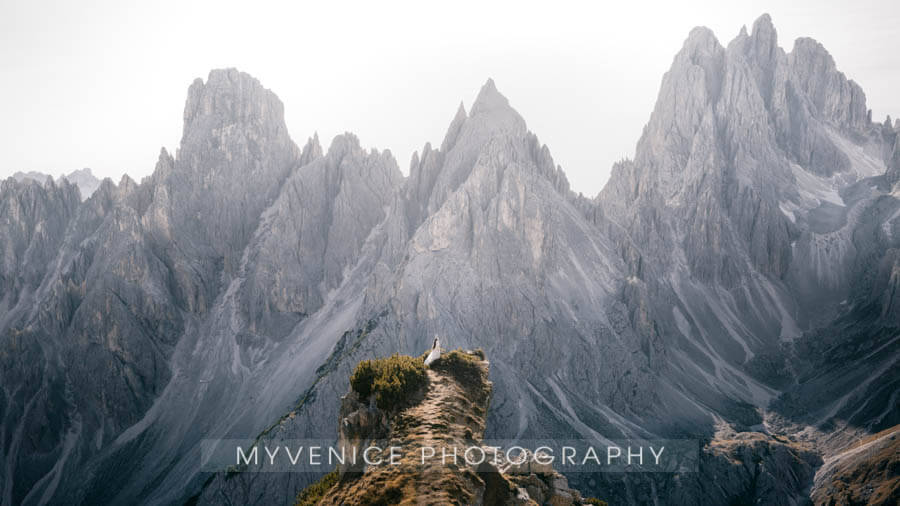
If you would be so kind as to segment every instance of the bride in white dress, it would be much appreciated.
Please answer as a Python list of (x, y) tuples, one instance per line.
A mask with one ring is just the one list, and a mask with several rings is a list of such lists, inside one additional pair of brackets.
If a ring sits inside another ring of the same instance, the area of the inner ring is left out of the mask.
[(440, 357), (440, 346), (438, 337), (435, 337), (433, 343), (431, 351), (427, 357), (425, 358), (424, 365), (428, 366)]

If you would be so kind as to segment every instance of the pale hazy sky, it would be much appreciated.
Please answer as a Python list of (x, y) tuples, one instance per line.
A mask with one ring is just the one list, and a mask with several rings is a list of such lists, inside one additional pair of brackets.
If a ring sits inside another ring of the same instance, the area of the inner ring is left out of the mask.
[(765, 11), (771, 14), (782, 46), (789, 50), (797, 36), (813, 36), (832, 53), (840, 69), (863, 86), (876, 119), (900, 114), (900, 2), (883, 0), (766, 2), (680, 1), (659, 2), (621, 1), (605, 6), (599, 2), (525, 1), (298, 2), (162, 1), (142, 2), (102, 1), (0, 1), (0, 178), (21, 169), (57, 174), (86, 166), (117, 180), (124, 171), (137, 179), (151, 173), (161, 145), (173, 152), (179, 142), (187, 87), (195, 77), (205, 77), (211, 68), (236, 67), (255, 76), (284, 101), (288, 130), (299, 145), (317, 131), (326, 149), (334, 135), (347, 131), (356, 133), (365, 147), (390, 148), (405, 173), (412, 153), (428, 141), (439, 145), (460, 100), (469, 106), (483, 83), (490, 76), (565, 170), (574, 189), (593, 196), (606, 181), (612, 162), (633, 155), (635, 144), (652, 109), (661, 78), (692, 27), (702, 25), (712, 28), (723, 46)]

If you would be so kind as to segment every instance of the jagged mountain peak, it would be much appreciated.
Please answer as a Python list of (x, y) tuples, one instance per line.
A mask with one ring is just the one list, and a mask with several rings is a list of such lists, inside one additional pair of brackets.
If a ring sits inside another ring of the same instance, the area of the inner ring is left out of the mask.
[(384, 159), (389, 166), (396, 167), (397, 164), (390, 150), (386, 149), (380, 151), (374, 147), (367, 150), (362, 146), (358, 136), (350, 132), (345, 132), (334, 137), (324, 157), (339, 167), (343, 159), (349, 156), (354, 157), (362, 157), (369, 156)]
[(697, 26), (691, 30), (678, 55), (690, 58), (702, 55), (713, 54), (721, 50), (722, 47), (713, 31), (707, 27), (703, 26)]
[(48, 179), (52, 180), (54, 178), (50, 175), (35, 171), (31, 171), (27, 172), (17, 171), (10, 177), (18, 182), (35, 182), (39, 184), (43, 183)]
[[(203, 168), (208, 163), (201, 163), (209, 152), (217, 152), (226, 158), (226, 165), (243, 166), (252, 168), (262, 155), (263, 159), (270, 153), (260, 148), (265, 144), (276, 146), (277, 158), (281, 159), (279, 165), (295, 163), (300, 155), (299, 150), (290, 138), (284, 120), (284, 108), (279, 98), (251, 75), (232, 68), (211, 70), (206, 82), (198, 78), (189, 87), (184, 112), (184, 128), (180, 146), (176, 155), (178, 166), (193, 171)], [(214, 166), (209, 168), (219, 170)]]
[(328, 148), (326, 156), (333, 159), (339, 159), (351, 153), (364, 151), (357, 136), (350, 132), (345, 132), (345, 133), (337, 135), (333, 138), (331, 143)]
[[(189, 87), (184, 116), (184, 129), (173, 172), (166, 178), (171, 196), (171, 223), (210, 255), (225, 257), (226, 270), (235, 269), (239, 262), (242, 250), (256, 225), (259, 215), (277, 195), (284, 180), (300, 163), (301, 152), (289, 135), (284, 120), (283, 105), (279, 98), (252, 76), (234, 69), (211, 70), (205, 83), (198, 79)], [(212, 216), (201, 226), (195, 219), (198, 214)]]
[(486, 124), (486, 128), (492, 132), (500, 130), (505, 130), (509, 131), (517, 129), (525, 130), (525, 120), (511, 107), (507, 98), (498, 90), (492, 78), (488, 80), (481, 89), (471, 109), (470, 119), (475, 119)]
[[(448, 151), (453, 145), (455, 143), (461, 128), (468, 118), (463, 102), (461, 101), (454, 117), (449, 126), (446, 134), (440, 148), (444, 152)], [(430, 151), (431, 147), (430, 143), (426, 143), (426, 147), (423, 151), (423, 156), (426, 151)]]
[(196, 135), (206, 135), (213, 130), (236, 124), (254, 128), (262, 135), (272, 137), (286, 132), (282, 102), (274, 93), (266, 88), (254, 77), (233, 68), (211, 70), (205, 83), (199, 77), (190, 85), (184, 112), (184, 131), (182, 141), (182, 148)]
[(836, 64), (832, 56), (822, 44), (815, 39), (810, 37), (798, 37), (794, 42), (791, 54), (797, 56), (809, 57), (816, 60), (817, 64), (821, 66), (823, 70), (831, 70), (836, 69)]
[(528, 133), (525, 121), (510, 105), (508, 99), (498, 91), (493, 79), (488, 79), (481, 89), (467, 116), (463, 103), (458, 107), (440, 148), (435, 151), (429, 142), (420, 153), (414, 153), (411, 160), (410, 175), (406, 188), (409, 224), (414, 229), (426, 215), (436, 210), (450, 193), (456, 190), (469, 176), (477, 160), (487, 146), (500, 139), (525, 141)]
[(775, 34), (775, 28), (771, 16), (767, 13), (763, 13), (754, 21), (753, 26), (753, 33), (755, 37), (759, 34)]
[(773, 58), (778, 48), (777, 31), (772, 22), (771, 18), (768, 14), (764, 14), (754, 22), (751, 35), (750, 37), (757, 54), (761, 57)]
[(788, 58), (795, 81), (806, 95), (809, 103), (812, 107), (812, 113), (840, 128), (859, 131), (865, 128), (869, 121), (867, 110), (865, 93), (857, 83), (848, 79), (837, 67), (833, 58), (823, 45), (811, 38), (801, 37), (796, 40)]
[(174, 167), (174, 159), (165, 147), (161, 147), (156, 166), (154, 173), (160, 172), (165, 173), (169, 173)]
[(69, 173), (67, 177), (95, 177), (93, 173), (91, 168), (86, 167), (81, 169), (77, 169)]
[(308, 139), (306, 145), (302, 148), (299, 165), (303, 166), (323, 156), (323, 150), (321, 146), (317, 132), (315, 132), (313, 136)]
[(460, 101), (454, 121), (460, 118), (465, 119), (467, 116), (467, 112), (465, 108), (464, 103), (463, 101)]
[(40, 184), (44, 183), (48, 180), (54, 181), (58, 184), (62, 184), (64, 180), (78, 187), (83, 201), (90, 197), (99, 186), (101, 182), (92, 172), (90, 168), (84, 168), (72, 171), (68, 174), (63, 173), (57, 178), (53, 178), (51, 175), (33, 171), (27, 172), (17, 172), (13, 174), (12, 178), (19, 181), (33, 180)]
[(508, 100), (498, 91), (495, 83), (492, 78), (489, 78), (481, 88), (477, 96), (473, 106), (473, 109), (479, 106), (490, 106), (490, 104), (500, 104), (503, 106), (508, 106)]

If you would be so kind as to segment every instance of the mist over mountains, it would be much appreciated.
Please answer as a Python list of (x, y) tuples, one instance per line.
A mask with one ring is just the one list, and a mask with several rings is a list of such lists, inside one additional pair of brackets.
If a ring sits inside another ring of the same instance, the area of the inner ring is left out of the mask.
[(204, 438), (333, 438), (347, 379), (359, 360), (399, 352), (418, 356), (440, 334), (445, 347), (483, 348), (491, 358), (494, 396), (488, 416), (486, 438), (699, 438), (705, 441), (701, 471), (688, 476), (572, 476), (570, 482), (616, 503), (724, 504), (737, 499), (778, 505), (820, 497), (830, 484), (816, 469), (837, 469), (855, 440), (900, 425), (900, 123), (873, 121), (862, 88), (841, 73), (826, 49), (812, 39), (798, 39), (789, 51), (780, 48), (773, 23), (766, 14), (724, 47), (708, 29), (693, 29), (662, 80), (657, 102), (632, 159), (617, 163), (605, 188), (593, 199), (571, 191), (564, 171), (490, 79), (469, 108), (458, 108), (440, 145), (427, 144), (413, 158), (405, 178), (390, 151), (366, 150), (352, 133), (336, 136), (324, 150), (316, 136), (300, 147), (287, 134), (280, 99), (251, 76), (233, 69), (215, 70), (191, 83), (185, 107), (183, 137), (174, 157), (162, 148), (154, 173), (142, 181), (105, 179), (93, 193), (74, 180), (6, 179), (0, 188), (0, 457), (0, 504), (289, 503), (315, 476), (304, 474), (200, 474), (199, 443)]

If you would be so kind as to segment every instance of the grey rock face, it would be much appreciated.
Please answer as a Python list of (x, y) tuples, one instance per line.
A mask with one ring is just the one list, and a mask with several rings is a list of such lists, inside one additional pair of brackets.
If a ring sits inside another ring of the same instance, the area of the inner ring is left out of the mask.
[[(325, 155), (315, 138), (300, 151), (287, 134), (281, 102), (249, 75), (218, 69), (189, 89), (183, 139), (175, 158), (163, 149), (153, 175), (140, 183), (107, 181), (80, 206), (73, 185), (3, 182), (3, 258), (0, 333), (2, 503), (80, 502), (153, 503), (290, 502), (315, 475), (255, 473), (200, 475), (196, 466), (201, 438), (337, 438), (334, 424), (350, 373), (359, 360), (399, 352), (419, 355), (437, 333), (448, 347), (484, 348), (493, 359), (494, 400), (486, 423), (489, 437), (701, 437), (709, 441), (703, 472), (688, 482), (654, 476), (657, 499), (748, 498), (786, 502), (802, 497), (818, 455), (836, 450), (833, 436), (899, 423), (896, 413), (900, 206), (895, 189), (900, 172), (896, 127), (869, 122), (862, 90), (843, 76), (820, 44), (802, 38), (788, 54), (778, 47), (775, 29), (766, 15), (724, 48), (706, 28), (693, 30), (663, 80), (656, 105), (633, 158), (617, 164), (606, 188), (594, 200), (573, 195), (563, 172), (490, 80), (468, 112), (460, 105), (438, 150), (426, 144), (403, 179), (390, 152), (365, 151), (351, 133), (336, 137)], [(652, 498), (633, 494), (637, 483), (598, 481), (577, 487), (637, 504)], [(798, 434), (811, 447), (796, 448), (765, 432)], [(734, 429), (716, 450), (715, 419)]]
[[(28, 261), (17, 260), (17, 245), (23, 238), (10, 242), (9, 266), (15, 261), (19, 270), (49, 254), (28, 307), (4, 309), (3, 344), (8, 359), (4, 364), (4, 428), (10, 436), (3, 445), (6, 462), (2, 503), (41, 503), (59, 494), (75, 501), (108, 501), (118, 490), (114, 480), (90, 481), (66, 471), (73, 468), (101, 476), (120, 465), (121, 454), (136, 451), (130, 443), (118, 445), (115, 438), (141, 419), (172, 377), (170, 360), (187, 321), (195, 325), (195, 311), (203, 311), (217, 291), (225, 257), (250, 236), (267, 198), (258, 195), (272, 194), (300, 155), (279, 120), (280, 102), (248, 76), (231, 71), (213, 72), (207, 85), (198, 82), (191, 88), (182, 150), (188, 158), (179, 164), (163, 150), (155, 174), (140, 186), (125, 176), (118, 186), (107, 180), (63, 225), (56, 226), (52, 215), (35, 214), (19, 221), (17, 236), (37, 242), (44, 233), (53, 231), (57, 244), (30, 255)], [(22, 297), (4, 286), (3, 301)], [(17, 206), (22, 199), (4, 196), (3, 205)], [(77, 197), (76, 188), (65, 182), (60, 188)], [(12, 390), (26, 376), (29, 389)], [(63, 201), (57, 213), (72, 207)]]
[[(66, 466), (80, 467), (109, 440), (139, 418), (169, 379), (167, 357), (177, 338), (182, 319), (165, 290), (165, 266), (147, 247), (137, 211), (127, 203), (136, 186), (125, 178), (118, 188), (107, 180), (90, 199), (79, 206), (62, 233), (52, 261), (48, 262), (39, 285), (33, 290), (30, 307), (17, 307), (4, 315), (3, 341), (4, 353), (4, 391), (8, 399), (4, 426), (11, 436), (3, 450), (8, 462), (17, 463), (6, 467), (4, 501), (11, 503), (43, 502), (74, 477), (65, 472)], [(72, 197), (77, 198), (75, 187), (64, 182)], [(21, 389), (23, 377), (28, 378), (25, 389)]]
[[(786, 56), (775, 44), (775, 33), (767, 16), (756, 22), (752, 34), (742, 33), (723, 50), (706, 30), (694, 30), (663, 81), (658, 105), (637, 148), (635, 161), (617, 165), (612, 178), (597, 200), (603, 217), (615, 223), (610, 232), (643, 251), (631, 261), (661, 269), (652, 278), (688, 276), (730, 291), (721, 309), (713, 301), (704, 308), (678, 309), (681, 314), (710, 312), (744, 350), (743, 360), (750, 360), (761, 335), (797, 336), (814, 306), (842, 301), (849, 292), (849, 270), (857, 251), (850, 237), (875, 195), (860, 191), (842, 198), (842, 191), (862, 179), (883, 174), (882, 139), (864, 119), (864, 97), (858, 87), (836, 71), (829, 55), (817, 44), (803, 40)], [(669, 313), (673, 300), (660, 300), (660, 312)], [(680, 281), (662, 282), (683, 294)], [(721, 349), (712, 352), (728, 362), (728, 352)], [(666, 288), (651, 288), (651, 292), (666, 292)], [(812, 131), (817, 139), (806, 137)]]
[(13, 179), (20, 182), (28, 179), (36, 181), (42, 183), (48, 179), (48, 178), (53, 179), (50, 175), (35, 171), (21, 172), (23, 171), (16, 171), (12, 176)]
[[(894, 137), (866, 119), (865, 94), (839, 72), (825, 49), (810, 39), (799, 39), (790, 54), (778, 49), (770, 19), (764, 16), (722, 50), (707, 31), (694, 30), (664, 79), (657, 107), (637, 148), (635, 160), (620, 163), (597, 200), (600, 209), (591, 216), (601, 226), (605, 226), (634, 273), (647, 285), (649, 314), (663, 335), (688, 341), (667, 341), (670, 357), (679, 362), (684, 357), (716, 379), (717, 387), (731, 383), (722, 370), (739, 371), (749, 389), (735, 388), (735, 397), (789, 418), (795, 431), (807, 426), (838, 432), (852, 426), (875, 430), (898, 423), (888, 391), (896, 391), (897, 330), (888, 293), (892, 278), (896, 198), (881, 180), (885, 173), (890, 184)], [(832, 451), (826, 444), (816, 451)], [(719, 412), (737, 412), (720, 406)]]
[(0, 291), (3, 295), (2, 299), (3, 315), (18, 305), (20, 296), (35, 289), (39, 283), (46, 267), (54, 258), (67, 226), (75, 212), (78, 203), (77, 188), (67, 183), (55, 184), (51, 178), (39, 183), (29, 178), (19, 182), (12, 178), (4, 181), (0, 187), (0, 240), (2, 244), (2, 263), (0, 267)]
[(895, 131), (892, 136), (888, 136), (887, 141), (893, 136), (893, 145), (890, 149), (888, 160), (888, 168), (886, 174), (886, 178), (891, 185), (896, 184), (900, 179), (900, 136), (895, 129)]
[(61, 176), (62, 179), (65, 179), (79, 187), (82, 200), (88, 199), (100, 186), (102, 181), (94, 176), (90, 168), (84, 168), (82, 169), (76, 170), (66, 175)]
[[(321, 360), (316, 379), (298, 407), (263, 436), (266, 441), (335, 435), (330, 421), (339, 416), (337, 400), (347, 389), (347, 379), (360, 359), (400, 352), (418, 355), (435, 333), (448, 337), (448, 347), (483, 347), (493, 358), (494, 404), (487, 427), (498, 437), (550, 435), (564, 429), (578, 435), (644, 433), (644, 429), (621, 420), (609, 406), (647, 411), (654, 398), (655, 380), (635, 372), (649, 369), (660, 350), (654, 336), (639, 336), (632, 321), (639, 319), (614, 297), (624, 286), (615, 276), (623, 267), (584, 216), (548, 153), (489, 81), (478, 97), (470, 117), (458, 112), (440, 151), (427, 150), (407, 181), (403, 195), (423, 200), (392, 205), (384, 221), (368, 239), (358, 266), (375, 265), (371, 271), (356, 270), (337, 292), (363, 281), (367, 289), (349, 328)], [(201, 504), (233, 493), (269, 502), (289, 502), (310, 477), (243, 474), (215, 477), (200, 493)], [(437, 208), (417, 226), (417, 211)], [(445, 170), (463, 179), (457, 187)], [(310, 318), (299, 327), (316, 324)]]
[(587, 476), (582, 473), (572, 474), (573, 486), (597, 490), (597, 494), (610, 504), (765, 504), (770, 505), (809, 504), (809, 488), (817, 468), (823, 461), (810, 445), (756, 432), (740, 432), (720, 431), (703, 447), (698, 472), (680, 475), (676, 477), (659, 473), (625, 474), (605, 473)]
[(252, 77), (233, 69), (211, 71), (206, 83), (198, 79), (190, 87), (184, 113), (184, 133), (172, 172), (167, 179), (172, 231), (181, 238), (186, 255), (205, 259), (198, 264), (201, 269), (220, 264), (227, 273), (233, 273), (239, 264), (241, 253), (254, 232), (260, 214), (275, 198), (281, 185), (291, 170), (299, 164), (301, 153), (289, 136), (283, 118), (283, 106), (279, 99)]
[(347, 134), (335, 138), (326, 156), (322, 158), (317, 139), (303, 152), (313, 152), (308, 163), (291, 175), (281, 188), (279, 197), (267, 211), (256, 233), (258, 240), (247, 259), (246, 312), (251, 331), (283, 329), (283, 333), (288, 333), (300, 319), (319, 310), (330, 292), (340, 286), (348, 268), (354, 266), (359, 258), (363, 244), (374, 227), (384, 220), (389, 207), (393, 204), (402, 180), (402, 176), (391, 153), (364, 152), (355, 136)]
[[(82, 201), (87, 200), (100, 186), (101, 180), (95, 177), (90, 168), (83, 168), (70, 173), (61, 175), (58, 179), (59, 182), (64, 179), (77, 186), (80, 191)], [(38, 172), (32, 171), (27, 172), (15, 172), (12, 177), (18, 181), (30, 179), (43, 183), (48, 178), (54, 179), (51, 176)]]

